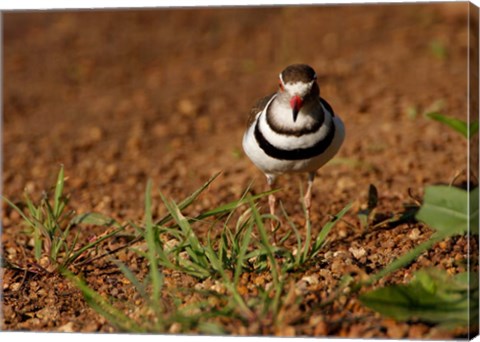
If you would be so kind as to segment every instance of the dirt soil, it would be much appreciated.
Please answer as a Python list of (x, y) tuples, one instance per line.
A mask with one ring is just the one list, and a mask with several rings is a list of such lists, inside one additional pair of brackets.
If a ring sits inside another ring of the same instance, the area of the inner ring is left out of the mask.
[[(366, 5), (101, 11), (4, 12), (3, 171), (3, 195), (15, 202), (22, 201), (25, 188), (37, 199), (54, 184), (61, 163), (65, 168), (67, 193), (71, 194), (70, 207), (80, 213), (96, 211), (120, 220), (142, 221), (144, 213), (144, 191), (148, 179), (167, 196), (180, 201), (220, 170), (222, 174), (187, 212), (192, 214), (239, 198), (252, 179), (255, 194), (267, 189), (264, 177), (243, 154), (241, 141), (250, 107), (260, 98), (276, 90), (278, 72), (291, 63), (305, 62), (316, 68), (323, 98), (327, 99), (346, 125), (347, 137), (337, 158), (319, 171), (313, 194), (312, 218), (315, 235), (330, 216), (352, 201), (354, 208), (331, 233), (328, 244), (309, 269), (290, 275), (296, 281), (307, 275), (316, 275), (320, 281), (309, 285), (301, 303), (301, 318), (280, 330), (258, 325), (248, 327), (225, 323), (230, 334), (304, 335), (367, 338), (451, 338), (465, 336), (466, 330), (447, 331), (419, 322), (397, 322), (379, 315), (361, 305), (356, 296), (343, 296), (324, 309), (315, 306), (333, 292), (341, 276), (353, 271), (360, 275), (373, 273), (429, 237), (433, 231), (417, 222), (363, 232), (356, 213), (366, 205), (369, 184), (376, 185), (379, 195), (379, 213), (387, 216), (400, 212), (417, 197), (421, 199), (426, 185), (466, 181), (466, 141), (458, 134), (422, 115), (432, 109), (465, 120), (467, 108), (467, 3), (445, 4)], [(87, 305), (73, 284), (54, 273), (33, 272), (28, 266), (34, 262), (31, 236), (27, 234), (18, 214), (3, 203), (2, 212), (2, 239), (4, 259), (25, 269), (3, 268), (3, 330), (113, 332), (117, 330)], [(468, 242), (465, 236), (442, 241), (411, 265), (381, 280), (375, 286), (408, 281), (414, 271), (426, 266), (437, 266), (453, 274), (466, 270), (458, 261), (467, 257)], [(78, 268), (93, 289), (121, 300), (131, 300), (135, 291), (115, 265), (105, 258)], [(298, 184), (306, 185), (305, 174), (280, 177), (278, 197), (295, 221), (303, 222)], [(140, 274), (146, 270), (146, 261), (128, 250), (117, 256)], [(196, 279), (169, 278), (171, 286), (195, 286)], [(166, 212), (156, 190), (153, 197), (155, 218)], [(81, 231), (82, 241), (104, 232), (104, 227)], [(282, 225), (279, 235), (287, 233), (288, 224)], [(268, 205), (263, 198), (261, 211), (268, 211)], [(123, 241), (113, 241), (110, 249)]]

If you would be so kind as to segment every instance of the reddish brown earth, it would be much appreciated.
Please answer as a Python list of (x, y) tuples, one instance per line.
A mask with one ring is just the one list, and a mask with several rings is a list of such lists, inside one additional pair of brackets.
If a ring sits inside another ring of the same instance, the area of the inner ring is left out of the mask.
[[(241, 140), (250, 107), (261, 97), (276, 89), (277, 75), (288, 63), (305, 62), (317, 69), (322, 94), (346, 123), (347, 137), (338, 157), (319, 172), (314, 191), (312, 221), (315, 234), (331, 215), (352, 201), (355, 207), (331, 233), (326, 247), (308, 270), (290, 275), (295, 280), (314, 273), (321, 281), (310, 286), (303, 300), (299, 321), (285, 323), (283, 330), (226, 323), (226, 329), (233, 334), (326, 335), (346, 337), (427, 338), (451, 338), (465, 335), (465, 331), (447, 331), (422, 323), (403, 323), (384, 318), (361, 305), (356, 296), (343, 296), (323, 310), (314, 307), (337, 287), (339, 278), (351, 270), (361, 274), (378, 270), (430, 236), (431, 230), (419, 223), (408, 223), (363, 234), (356, 213), (366, 203), (369, 183), (379, 188), (379, 212), (388, 215), (402, 211), (404, 204), (414, 203), (408, 191), (421, 199), (426, 185), (465, 181), (466, 143), (461, 136), (422, 114), (434, 109), (458, 118), (467, 117), (467, 3), (415, 5), (372, 5), (112, 11), (4, 13), (4, 63), (3, 194), (11, 200), (20, 202), (25, 188), (37, 198), (54, 183), (61, 163), (65, 166), (66, 190), (71, 196), (70, 206), (80, 213), (94, 211), (104, 213), (118, 220), (142, 220), (144, 192), (147, 178), (168, 197), (181, 200), (218, 171), (223, 172), (188, 213), (192, 214), (239, 198), (252, 179), (256, 194), (267, 188), (263, 176), (242, 153)], [(55, 274), (32, 274), (25, 265), (33, 261), (32, 240), (20, 223), (20, 216), (4, 204), (2, 241), (4, 260), (26, 267), (24, 271), (5, 267), (3, 277), (3, 330), (111, 332), (116, 330), (84, 302), (80, 292), (68, 281)], [(438, 266), (453, 274), (466, 270), (455, 261), (467, 256), (467, 239), (459, 236), (440, 243), (407, 268), (398, 271), (375, 285), (408, 281), (415, 270), (427, 266)], [(135, 300), (133, 288), (113, 264), (104, 258), (79, 268), (94, 289), (122, 300)], [(295, 221), (302, 222), (298, 185), (306, 179), (296, 175), (281, 177), (279, 197)], [(125, 250), (118, 257), (139, 273), (145, 271), (146, 261)], [(196, 279), (169, 278), (171, 286), (195, 286)], [(156, 191), (153, 198), (155, 218), (165, 212)], [(101, 228), (81, 232), (83, 240), (103, 232)], [(366, 255), (356, 258), (352, 250), (364, 250)], [(285, 223), (279, 234), (288, 231)], [(268, 210), (264, 199), (262, 210)]]

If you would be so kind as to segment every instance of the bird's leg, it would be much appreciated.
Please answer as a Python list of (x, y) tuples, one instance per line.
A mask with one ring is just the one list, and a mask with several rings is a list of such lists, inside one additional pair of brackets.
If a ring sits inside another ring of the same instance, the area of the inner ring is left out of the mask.
[[(273, 217), (275, 214), (275, 209), (276, 199), (274, 194), (269, 194), (268, 199), (270, 213)], [(273, 175), (269, 174), (268, 176), (267, 174), (267, 180), (269, 187), (269, 191), (273, 190), (273, 188), (275, 181), (276, 177)], [(270, 221), (271, 230), (273, 235), (274, 241), (276, 244), (275, 224), (275, 222), (273, 218)]]
[(315, 177), (315, 172), (309, 172), (308, 175), (308, 183), (307, 190), (304, 197), (304, 204), (306, 211), (306, 222), (310, 221), (310, 217), (311, 199), (313, 182)]

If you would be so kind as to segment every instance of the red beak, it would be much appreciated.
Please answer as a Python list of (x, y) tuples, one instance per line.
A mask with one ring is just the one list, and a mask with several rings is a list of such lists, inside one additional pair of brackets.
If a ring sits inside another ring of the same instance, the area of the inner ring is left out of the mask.
[(297, 117), (300, 110), (303, 104), (303, 100), (300, 97), (296, 95), (297, 96), (293, 96), (290, 101), (290, 105), (292, 109), (293, 119), (294, 122), (296, 122)]

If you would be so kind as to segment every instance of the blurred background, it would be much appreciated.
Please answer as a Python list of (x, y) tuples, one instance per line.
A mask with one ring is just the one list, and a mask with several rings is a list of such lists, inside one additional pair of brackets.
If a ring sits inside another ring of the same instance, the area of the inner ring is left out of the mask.
[[(109, 212), (119, 217), (141, 215), (143, 189), (148, 178), (169, 195), (178, 198), (196, 188), (214, 173), (223, 169), (223, 179), (214, 186), (214, 196), (204, 200), (219, 202), (240, 194), (252, 178), (256, 180), (253, 191), (265, 190), (263, 176), (242, 153), (241, 140), (250, 108), (260, 98), (276, 90), (278, 73), (290, 63), (308, 63), (317, 70), (322, 95), (346, 123), (347, 138), (338, 158), (320, 172), (317, 197), (325, 193), (334, 195), (318, 203), (318, 208), (343, 203), (374, 182), (386, 196), (403, 197), (408, 187), (422, 189), (423, 184), (449, 180), (455, 172), (449, 165), (463, 167), (466, 161), (465, 142), (447, 129), (423, 116), (428, 110), (465, 119), (467, 90), (467, 3), (433, 4), (339, 5), (124, 10), (4, 12), (4, 193), (13, 198), (20, 197), (24, 187), (36, 193), (53, 184), (60, 164), (64, 164), (73, 200), (80, 210)], [(299, 179), (288, 176), (278, 185), (296, 194)]]

